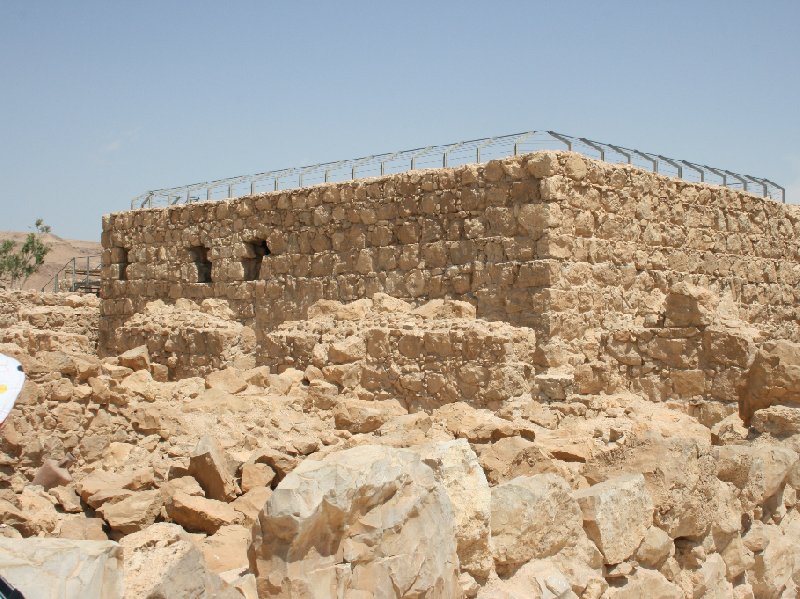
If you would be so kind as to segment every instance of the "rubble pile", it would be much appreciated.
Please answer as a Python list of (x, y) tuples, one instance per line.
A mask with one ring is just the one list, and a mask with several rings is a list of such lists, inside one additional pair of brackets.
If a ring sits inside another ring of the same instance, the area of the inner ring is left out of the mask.
[[(0, 474), (0, 573), (24, 592), (26, 585), (58, 585), (73, 573), (87, 597), (362, 598), (630, 598), (795, 598), (800, 580), (800, 410), (800, 346), (727, 318), (731, 343), (717, 342), (727, 313), (717, 305), (702, 324), (679, 321), (678, 295), (694, 306), (705, 292), (677, 287), (649, 329), (682, 330), (686, 336), (649, 337), (646, 330), (630, 347), (643, 348), (654, 339), (696, 339), (698, 367), (710, 388), (728, 367), (737, 369), (731, 395), (718, 402), (645, 392), (638, 382), (587, 390), (581, 368), (534, 368), (535, 338), (529, 329), (479, 319), (465, 302), (435, 300), (415, 307), (385, 295), (346, 304), (324, 300), (311, 306), (307, 321), (288, 322), (267, 335), (258, 350), (253, 337), (229, 316), (224, 301), (153, 303), (123, 332), (127, 350), (99, 358), (88, 333), (99, 311), (91, 299), (45, 300), (29, 294), (2, 293), (1, 352), (21, 360), (30, 379), (2, 431)], [(594, 347), (596, 366), (633, 352)], [(644, 364), (616, 367), (619, 382), (641, 369)]]

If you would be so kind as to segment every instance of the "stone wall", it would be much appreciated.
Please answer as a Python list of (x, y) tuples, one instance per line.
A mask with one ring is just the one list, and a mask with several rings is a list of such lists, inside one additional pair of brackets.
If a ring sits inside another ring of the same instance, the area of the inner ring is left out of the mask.
[[(704, 368), (700, 360), (677, 360), (683, 346), (701, 348), (705, 324), (694, 333), (666, 321), (666, 302), (679, 283), (703, 287), (719, 298), (736, 321), (756, 327), (769, 337), (800, 340), (800, 212), (798, 208), (721, 187), (678, 180), (629, 167), (593, 161), (571, 153), (543, 152), (476, 165), (408, 173), (222, 201), (112, 214), (103, 218), (104, 278), (100, 338), (101, 350), (116, 350), (115, 332), (151, 300), (225, 298), (240, 323), (254, 328), (259, 345), (281, 322), (306, 319), (308, 308), (320, 298), (349, 302), (381, 292), (418, 304), (436, 298), (460, 299), (474, 304), (478, 317), (535, 328), (537, 350), (533, 361), (538, 370), (576, 368), (586, 387), (614, 388), (613, 380), (670, 380), (672, 370), (694, 370), (659, 396), (692, 397), (712, 383), (696, 373)], [(614, 347), (627, 344), (646, 354), (639, 365), (634, 358), (613, 359)], [(626, 377), (612, 375), (633, 367)]]

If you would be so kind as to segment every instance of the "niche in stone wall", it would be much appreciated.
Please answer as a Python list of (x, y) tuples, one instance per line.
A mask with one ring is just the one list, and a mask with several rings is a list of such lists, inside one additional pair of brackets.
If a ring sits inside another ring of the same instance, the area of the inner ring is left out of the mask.
[(202, 246), (194, 246), (189, 248), (189, 254), (197, 269), (197, 283), (212, 283), (212, 264), (209, 258), (208, 259), (209, 248)]
[(244, 277), (247, 282), (260, 279), (260, 272), (263, 258), (271, 253), (265, 240), (254, 240), (245, 244), (247, 253), (245, 258), (241, 260), (244, 270)]

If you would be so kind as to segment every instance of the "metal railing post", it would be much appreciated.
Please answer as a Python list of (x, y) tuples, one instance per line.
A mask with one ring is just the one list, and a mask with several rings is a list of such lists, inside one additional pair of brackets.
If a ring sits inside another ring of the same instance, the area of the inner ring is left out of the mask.
[(722, 186), (726, 187), (728, 186), (727, 181), (727, 176), (724, 172), (706, 165), (702, 165), (705, 169), (714, 174), (718, 176), (722, 179)]
[(652, 168), (654, 173), (658, 173), (658, 161), (647, 154), (643, 152), (636, 150), (631, 150), (633, 154), (635, 154), (644, 159), (648, 161), (652, 164)]
[(564, 143), (567, 147), (568, 151), (572, 151), (572, 140), (570, 137), (551, 131), (547, 131), (548, 134), (555, 139)]
[(685, 165), (692, 170), (698, 173), (700, 178), (700, 182), (705, 182), (705, 172), (702, 167), (693, 163), (683, 160), (680, 162)]
[(663, 161), (677, 169), (678, 177), (683, 178), (682, 172), (682, 168), (680, 164), (673, 160), (665, 157), (661, 155), (656, 155), (659, 159)]
[(625, 157), (628, 165), (632, 164), (632, 158), (631, 153), (624, 148), (614, 145), (610, 144), (606, 144), (616, 152), (621, 155)]
[(604, 148), (597, 143), (592, 141), (585, 138), (579, 138), (579, 140), (588, 146), (594, 149), (600, 153), (600, 160), (605, 162), (605, 152)]
[(71, 261), (72, 265), (72, 280), (71, 291), (75, 291), (76, 275), (76, 259), (74, 256)]

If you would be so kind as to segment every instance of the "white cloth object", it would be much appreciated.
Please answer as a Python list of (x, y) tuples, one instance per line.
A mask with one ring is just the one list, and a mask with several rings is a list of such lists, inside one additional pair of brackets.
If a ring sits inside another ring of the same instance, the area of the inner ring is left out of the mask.
[(25, 375), (21, 365), (18, 361), (10, 357), (0, 354), (0, 423), (4, 422), (13, 407), (25, 381)]

